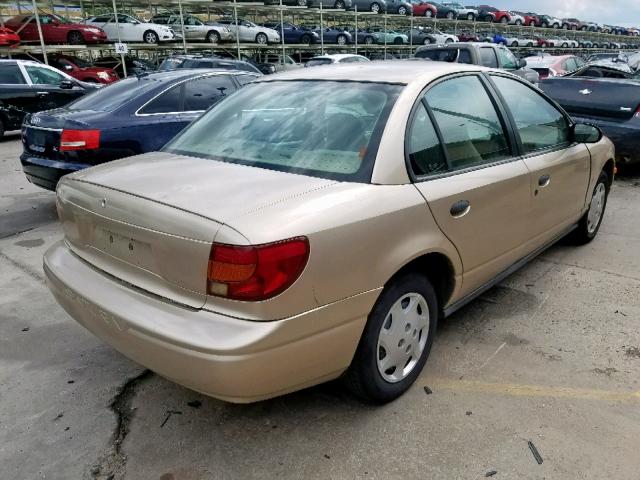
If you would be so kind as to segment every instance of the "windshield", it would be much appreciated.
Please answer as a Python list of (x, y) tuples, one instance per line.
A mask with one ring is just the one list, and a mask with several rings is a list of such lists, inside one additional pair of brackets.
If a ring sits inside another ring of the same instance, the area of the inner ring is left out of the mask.
[(142, 77), (139, 79), (133, 76), (114, 83), (82, 97), (66, 107), (71, 110), (86, 110), (112, 112), (119, 108), (129, 101), (140, 96), (159, 85), (159, 81), (149, 77)]
[(174, 70), (181, 67), (185, 63), (186, 59), (183, 58), (167, 57), (161, 64), (158, 69), (160, 71), (165, 71)]
[(325, 178), (357, 182), (369, 182), (380, 138), (389, 113), (403, 86), (375, 83), (320, 81), (277, 81), (246, 85), (239, 94), (231, 95), (206, 113), (165, 147), (165, 151), (179, 154)]
[(305, 65), (306, 67), (310, 67), (323, 65), (327, 65), (332, 63), (332, 60), (328, 58), (315, 58), (317, 59), (312, 59), (308, 61)]

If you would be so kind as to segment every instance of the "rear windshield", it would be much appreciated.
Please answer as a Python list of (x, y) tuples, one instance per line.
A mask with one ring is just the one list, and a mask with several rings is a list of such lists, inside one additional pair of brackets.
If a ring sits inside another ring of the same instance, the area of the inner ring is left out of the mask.
[(122, 106), (129, 101), (159, 86), (160, 82), (152, 77), (141, 77), (139, 80), (135, 75), (99, 89), (83, 97), (67, 106), (68, 109), (75, 110), (82, 110), (103, 111), (107, 112), (114, 111)]
[(332, 60), (328, 58), (318, 58), (316, 59), (312, 59), (308, 61), (305, 65), (308, 67), (332, 64)]
[(427, 58), (431, 60), (444, 62), (455, 63), (455, 62), (468, 64), (472, 63), (469, 51), (465, 49), (459, 49), (451, 48), (449, 49), (427, 49), (416, 52), (415, 56), (418, 58)]
[(369, 182), (381, 134), (391, 109), (403, 87), (399, 85), (375, 83), (320, 81), (277, 81), (246, 85), (239, 94), (231, 95), (205, 114), (165, 147), (165, 151), (173, 153), (325, 178), (357, 182)]

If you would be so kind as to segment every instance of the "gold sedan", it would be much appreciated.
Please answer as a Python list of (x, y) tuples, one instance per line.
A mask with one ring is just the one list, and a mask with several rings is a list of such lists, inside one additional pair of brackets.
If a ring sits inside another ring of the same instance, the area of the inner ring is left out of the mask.
[(66, 237), (45, 254), (44, 266), (52, 293), (73, 318), (126, 356), (175, 382), (230, 402), (253, 402), (340, 377), (355, 393), (373, 402), (387, 402), (399, 396), (416, 380), (427, 360), (438, 322), (517, 269), (564, 235), (584, 244), (597, 235), (614, 175), (614, 148), (595, 126), (577, 124), (557, 105), (529, 83), (507, 73), (468, 65), (433, 62), (400, 61), (364, 63), (303, 69), (265, 78), (226, 98), (158, 152), (116, 161), (69, 175), (57, 187), (57, 206)]

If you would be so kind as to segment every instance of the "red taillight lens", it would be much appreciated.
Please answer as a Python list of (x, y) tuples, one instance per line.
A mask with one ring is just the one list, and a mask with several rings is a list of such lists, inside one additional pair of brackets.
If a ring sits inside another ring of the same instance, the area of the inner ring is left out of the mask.
[(85, 150), (98, 149), (100, 142), (100, 130), (68, 130), (64, 129), (61, 135), (60, 144), (60, 151)]
[(238, 246), (213, 243), (208, 266), (207, 285), (208, 294), (237, 300), (256, 301), (264, 300), (274, 297), (288, 288), (298, 279), (305, 267), (309, 256), (309, 244), (307, 238), (299, 237), (279, 242), (254, 246)]

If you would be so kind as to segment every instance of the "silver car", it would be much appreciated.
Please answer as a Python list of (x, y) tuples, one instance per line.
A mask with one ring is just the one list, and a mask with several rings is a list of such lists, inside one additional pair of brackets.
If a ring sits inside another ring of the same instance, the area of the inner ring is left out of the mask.
[(229, 29), (235, 39), (237, 34), (240, 42), (245, 42), (262, 44), (275, 43), (280, 42), (280, 34), (275, 30), (263, 26), (259, 26), (252, 22), (244, 19), (238, 18), (236, 24), (236, 20), (232, 18), (219, 19), (217, 23), (218, 24)]
[[(192, 15), (184, 16), (184, 32), (186, 40), (191, 41), (206, 41), (210, 43), (218, 43), (224, 41), (230, 41), (235, 38), (231, 31), (227, 26), (214, 24), (206, 24), (196, 17)], [(181, 23), (179, 15), (170, 15), (166, 22), (174, 31), (181, 32)]]

